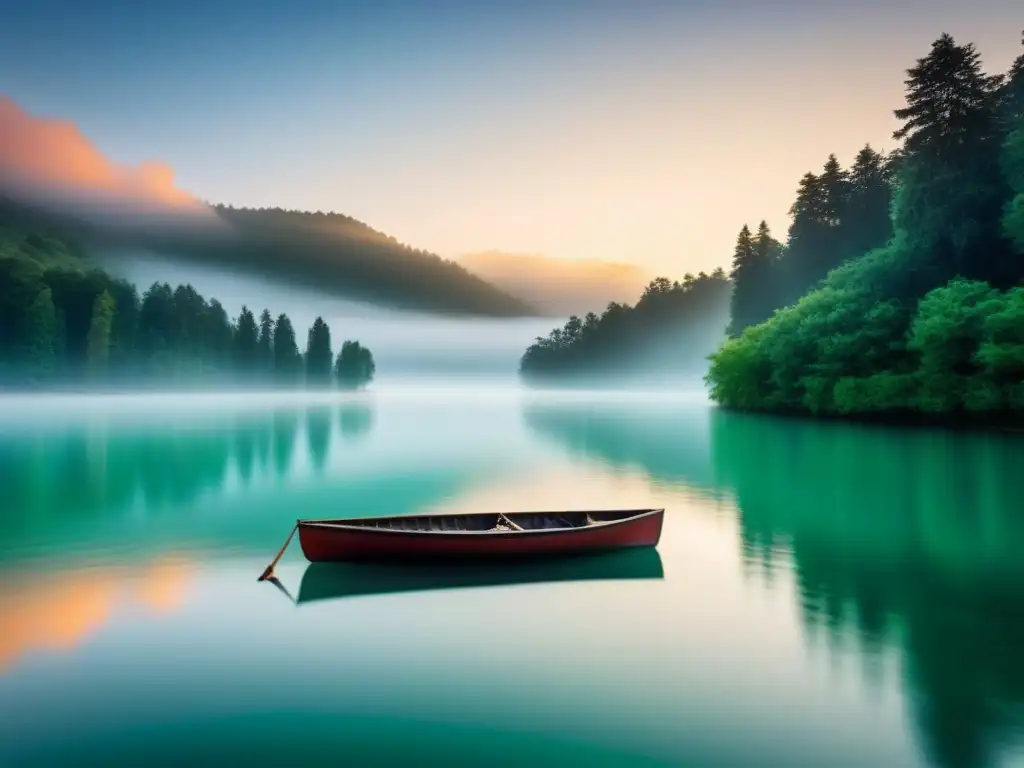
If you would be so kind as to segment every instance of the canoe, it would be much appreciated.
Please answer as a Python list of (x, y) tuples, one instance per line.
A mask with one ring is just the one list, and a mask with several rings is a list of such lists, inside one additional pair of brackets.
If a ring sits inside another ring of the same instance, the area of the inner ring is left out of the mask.
[(323, 520), (298, 520), (297, 525), (301, 547), (310, 562), (330, 562), (368, 560), (421, 560), (483, 558), (524, 558), (592, 553), (635, 547), (655, 547), (660, 539), (665, 509), (541, 512), (446, 514)]
[(657, 550), (652, 548), (632, 548), (585, 556), (524, 561), (496, 560), (475, 564), (470, 568), (455, 564), (434, 564), (428, 567), (407, 563), (311, 563), (304, 572), (296, 602), (300, 604), (333, 599), (384, 595), (400, 593), (549, 583), (593, 581), (659, 580), (664, 578), (663, 566)]

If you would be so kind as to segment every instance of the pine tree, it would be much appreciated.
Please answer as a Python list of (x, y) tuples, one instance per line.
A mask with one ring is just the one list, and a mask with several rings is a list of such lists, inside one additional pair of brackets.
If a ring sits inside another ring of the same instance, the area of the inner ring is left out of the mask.
[(827, 269), (822, 263), (822, 254), (827, 240), (824, 223), (826, 204), (823, 185), (815, 174), (808, 172), (800, 180), (795, 201), (789, 211), (792, 220), (788, 233), (785, 258), (780, 270), (780, 293), (777, 304), (783, 306), (795, 301), (826, 273)]
[(202, 355), (209, 369), (215, 371), (227, 371), (231, 369), (231, 360), (234, 349), (234, 327), (223, 305), (216, 299), (211, 298), (204, 308), (200, 323), (201, 331), (200, 346)]
[[(730, 335), (737, 336), (747, 327), (761, 321), (761, 306), (765, 303), (763, 296), (768, 287), (765, 282), (766, 272), (762, 261), (749, 227), (745, 224), (738, 235), (730, 275), (733, 282), (733, 289), (730, 306), (731, 323), (728, 331)], [(763, 227), (767, 233), (767, 225)]]
[(233, 355), (236, 367), (239, 372), (248, 373), (255, 372), (258, 356), (259, 333), (253, 313), (244, 304), (235, 325), (232, 342), (233, 346)]
[(994, 97), (1002, 81), (1002, 76), (988, 76), (982, 71), (980, 57), (973, 44), (957, 45), (951, 35), (943, 34), (933, 45), (929, 55), (919, 60), (915, 66), (907, 70), (906, 91), (907, 106), (893, 112), (905, 124), (893, 133), (893, 138), (904, 140), (903, 150), (910, 155), (923, 155), (930, 159), (956, 165), (969, 160), (979, 144), (991, 143), (996, 134), (995, 110), (998, 103)]
[(321, 386), (329, 385), (331, 381), (333, 357), (329, 327), (321, 317), (317, 317), (308, 332), (307, 349), (305, 358), (307, 383)]
[(147, 290), (142, 299), (139, 316), (138, 341), (139, 350), (143, 359), (151, 366), (164, 370), (169, 362), (171, 350), (172, 327), (174, 323), (174, 308), (173, 293), (169, 284), (156, 282)]
[(843, 237), (848, 255), (855, 258), (874, 248), (884, 246), (892, 238), (892, 222), (890, 212), (892, 189), (887, 170), (887, 158), (877, 152), (868, 144), (857, 155), (849, 173), (849, 195), (843, 221)]
[(278, 316), (273, 333), (273, 351), (274, 371), (276, 376), (283, 381), (294, 381), (301, 372), (301, 359), (296, 340), (294, 329), (290, 320), (285, 313)]
[[(1009, 132), (1016, 121), (1024, 115), (1024, 52), (1016, 58), (1006, 76), (1000, 92), (1001, 114), (1005, 129)], [(1022, 45), (1024, 45), (1024, 33), (1022, 33)]]
[(112, 331), (116, 308), (115, 302), (109, 292), (105, 291), (94, 300), (87, 340), (87, 359), (89, 370), (92, 375), (102, 375), (107, 369), (110, 355)]
[(268, 376), (274, 369), (273, 339), (274, 331), (274, 322), (269, 310), (265, 308), (261, 314), (259, 335), (257, 343), (256, 367), (259, 372)]
[(904, 140), (900, 190), (893, 207), (896, 226), (907, 233), (916, 252), (927, 254), (930, 284), (956, 275), (1006, 284), (1013, 269), (1008, 259), (1009, 247), (1001, 235), (1001, 207), (1009, 192), (999, 166), (1001, 138), (999, 114), (1001, 76), (987, 76), (982, 70), (979, 55), (972, 44), (960, 46), (946, 33), (933, 44), (931, 52), (907, 72), (906, 87), (907, 106), (894, 112), (905, 124), (892, 135)]
[(34, 377), (43, 378), (53, 373), (55, 365), (55, 344), (57, 332), (57, 317), (51, 291), (48, 287), (40, 290), (29, 307), (25, 320), (26, 338), (25, 356), (28, 370)]
[(840, 164), (835, 154), (830, 154), (821, 174), (817, 179), (817, 185), (819, 189), (821, 207), (820, 212), (820, 222), (831, 228), (837, 228), (841, 224), (847, 201), (849, 183), (847, 174)]
[[(1004, 173), (1015, 196), (1006, 205), (1003, 221), (1003, 230), (1006, 237), (1013, 243), (1017, 253), (1024, 256), (1024, 114), (1015, 120), (1015, 125), (1006, 140), (1002, 157)], [(1018, 280), (1024, 273), (1024, 269), (1017, 267)]]

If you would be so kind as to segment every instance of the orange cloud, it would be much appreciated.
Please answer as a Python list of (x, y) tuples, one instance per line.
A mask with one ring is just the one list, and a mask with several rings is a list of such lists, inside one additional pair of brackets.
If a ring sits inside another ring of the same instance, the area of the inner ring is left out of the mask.
[(35, 194), (131, 204), (156, 212), (182, 213), (209, 210), (200, 200), (175, 186), (173, 170), (164, 163), (146, 162), (136, 167), (114, 164), (100, 152), (72, 122), (38, 117), (28, 114), (10, 98), (0, 97), (0, 178), (8, 181), (17, 191)]

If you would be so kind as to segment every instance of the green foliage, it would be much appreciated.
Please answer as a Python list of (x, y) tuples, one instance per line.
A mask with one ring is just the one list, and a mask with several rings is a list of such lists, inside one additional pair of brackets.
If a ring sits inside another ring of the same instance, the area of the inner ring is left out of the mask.
[(333, 357), (329, 327), (321, 317), (317, 317), (308, 333), (306, 358), (306, 378), (308, 383), (329, 386), (331, 382)]
[(111, 344), (111, 336), (116, 308), (115, 299), (105, 290), (94, 302), (91, 321), (87, 339), (87, 348), (88, 360), (91, 372), (95, 374), (104, 372), (109, 360)]
[[(1024, 113), (1012, 123), (1013, 129), (1007, 138), (1002, 158), (1002, 168), (1007, 182), (1015, 195), (1006, 205), (1003, 218), (1003, 231), (1007, 238), (1014, 243), (1017, 253), (1024, 256)], [(1022, 86), (1024, 90), (1024, 74), (1021, 74)], [(1022, 110), (1024, 110), (1024, 94), (1022, 97)]]
[(302, 361), (299, 351), (293, 326), (286, 314), (282, 313), (278, 317), (274, 326), (273, 341), (273, 356), (274, 372), (277, 378), (283, 381), (295, 381), (302, 370)]
[[(835, 188), (872, 189), (873, 203), (858, 208), (847, 203), (845, 216), (876, 231), (859, 244), (862, 248), (885, 232), (876, 216), (867, 212), (883, 199), (881, 184), (891, 184), (893, 235), (889, 243), (833, 269), (819, 286), (763, 323), (747, 329), (712, 356), (707, 380), (712, 398), (729, 408), (829, 414), (1024, 414), (1024, 288), (1012, 288), (1024, 279), (1024, 260), (1012, 254), (1004, 233), (1024, 253), (1021, 193), (1024, 189), (1024, 149), (1019, 116), (1010, 121), (1000, 116), (1006, 100), (1001, 78), (983, 74), (976, 51), (944, 34), (907, 75), (907, 107), (896, 112), (905, 125), (894, 134), (905, 142), (889, 169), (880, 157), (863, 151), (845, 182), (831, 161), (824, 174)], [(818, 178), (808, 173), (800, 190), (783, 262), (792, 270), (810, 249), (826, 252), (831, 209)]]
[(376, 368), (373, 356), (369, 349), (360, 345), (358, 341), (345, 340), (335, 363), (335, 376), (339, 386), (345, 389), (358, 389), (371, 382), (375, 374)]
[(244, 304), (238, 318), (234, 332), (233, 349), (235, 363), (239, 370), (252, 372), (257, 371), (258, 337), (259, 333), (253, 313)]
[[(282, 383), (301, 383), (306, 372), (290, 320), (282, 314), (275, 325), (268, 310), (264, 310), (259, 331), (252, 313), (244, 306), (235, 324), (217, 299), (206, 300), (191, 285), (172, 286), (155, 282), (140, 299), (135, 287), (91, 267), (73, 255), (76, 250), (46, 236), (24, 237), (17, 233), (0, 233), (0, 386), (38, 386), (50, 381), (69, 383), (89, 379), (92, 384), (115, 381), (124, 384), (178, 383), (183, 384), (237, 383), (261, 386), (275, 379)], [(329, 330), (320, 317), (309, 332), (313, 353), (309, 358), (309, 381), (319, 386), (331, 383), (331, 356)], [(372, 379), (372, 357), (367, 349), (358, 347), (364, 370), (368, 355)], [(41, 259), (40, 251), (59, 256)]]
[(534, 381), (549, 381), (600, 373), (626, 377), (648, 375), (654, 370), (676, 373), (693, 373), (703, 366), (704, 357), (724, 338), (728, 317), (731, 284), (722, 269), (710, 274), (686, 275), (681, 283), (658, 277), (650, 283), (635, 306), (611, 303), (600, 317), (591, 312), (584, 318), (573, 316), (560, 328), (553, 329), (547, 338), (539, 338), (526, 351), (520, 360), (520, 373), (524, 378)]
[(56, 313), (50, 288), (42, 288), (29, 307), (25, 323), (26, 333), (26, 348), (25, 360), (28, 370), (37, 377), (44, 377), (53, 372), (55, 360)]
[(744, 329), (770, 317), (775, 308), (778, 291), (776, 267), (782, 252), (781, 244), (773, 238), (766, 222), (761, 221), (756, 235), (752, 236), (748, 227), (744, 225), (737, 239), (730, 276), (733, 282), (730, 310), (731, 321), (728, 334), (736, 336)]
[(261, 314), (256, 354), (256, 366), (258, 371), (268, 374), (274, 369), (273, 343), (274, 325), (272, 316), (268, 309), (264, 309)]

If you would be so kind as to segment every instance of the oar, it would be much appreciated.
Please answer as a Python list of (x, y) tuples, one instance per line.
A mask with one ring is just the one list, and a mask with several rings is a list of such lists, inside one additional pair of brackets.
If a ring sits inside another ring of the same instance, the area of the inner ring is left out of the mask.
[(257, 581), (263, 581), (272, 577), (274, 568), (286, 550), (298, 527), (298, 522), (297, 522), (282, 547), (273, 560), (267, 567)]

